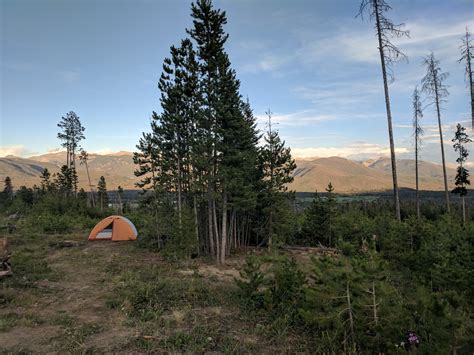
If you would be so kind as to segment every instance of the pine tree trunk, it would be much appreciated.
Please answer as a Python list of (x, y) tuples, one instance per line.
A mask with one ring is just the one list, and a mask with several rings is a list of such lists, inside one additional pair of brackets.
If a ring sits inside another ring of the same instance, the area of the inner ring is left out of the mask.
[(463, 224), (467, 223), (466, 222), (466, 216), (465, 201), (465, 197), (463, 196), (461, 196), (462, 212), (463, 220)]
[(418, 120), (416, 117), (415, 132), (415, 165), (416, 185), (416, 208), (417, 218), (420, 219), (420, 215), (419, 194), (419, 178), (418, 157)]
[(469, 46), (467, 46), (467, 67), (469, 79), (470, 88), (471, 102), (471, 117), (472, 123), (471, 121), (472, 126), (471, 127), (474, 132), (474, 90), (472, 73), (471, 60), (471, 55)]
[(90, 175), (89, 173), (87, 159), (83, 160), (85, 161), (86, 170), (88, 178), (89, 185), (91, 193), (91, 199), (93, 208), (95, 208), (96, 207), (95, 202), (95, 198), (94, 193), (92, 187)]
[(346, 281), (346, 292), (347, 308), (349, 316), (349, 324), (352, 341), (352, 346), (354, 350), (355, 348), (355, 339), (354, 322), (352, 309), (350, 293), (349, 285), (349, 281)]
[(399, 194), (397, 174), (395, 150), (393, 134), (392, 123), (391, 109), (388, 85), (385, 59), (382, 41), (382, 31), (380, 22), (379, 13), (378, 2), (374, 1), (376, 20), (377, 33), (379, 45), (379, 49), (382, 71), (385, 99), (387, 116), (389, 135), (390, 146), (391, 162), (392, 173), (393, 187), (395, 210), (396, 217), (400, 222), (401, 218), (400, 209)]
[(182, 226), (182, 200), (181, 195), (182, 193), (181, 188), (182, 190), (181, 173), (181, 160), (179, 156), (177, 158), (177, 169), (178, 179), (177, 183), (178, 201), (178, 217), (179, 227), (181, 230)]
[(268, 246), (268, 250), (271, 250), (272, 246), (272, 242), (273, 227), (272, 229), (273, 221), (273, 211), (271, 207), (269, 218), (269, 227)]
[(236, 247), (235, 246), (234, 241), (233, 237), (234, 239), (234, 212), (233, 210), (230, 214), (230, 220), (228, 229), (227, 238), (226, 256), (230, 255), (232, 248)]
[(376, 327), (378, 325), (378, 321), (377, 308), (376, 297), (375, 284), (376, 283), (372, 282), (372, 293), (373, 311), (373, 316)]
[(233, 241), (234, 249), (234, 250), (237, 249), (237, 221), (236, 212), (234, 209), (233, 214), (233, 237), (234, 243)]
[(441, 148), (442, 162), (444, 182), (445, 194), (447, 212), (449, 213), (450, 211), (449, 195), (448, 186), (446, 167), (445, 158), (444, 146), (441, 119), (438, 90), (436, 74), (433, 75), (435, 75), (434, 79), (435, 87), (435, 101), (437, 113), (438, 122), (440, 139)]
[(75, 144), (73, 140), (73, 143), (71, 151), (71, 168), (74, 168), (75, 170)]
[(120, 208), (120, 214), (123, 215), (122, 201), (120, 193), (117, 193), (118, 195), (119, 204)]
[(69, 142), (68, 140), (66, 145), (67, 153), (67, 160), (66, 164), (69, 169), (70, 167), (70, 147)]
[(197, 198), (195, 194), (194, 193), (193, 200), (193, 204), (194, 222), (195, 232), (196, 236), (197, 248), (197, 252), (199, 255), (200, 249), (200, 245), (199, 230), (198, 219), (197, 202)]
[(220, 237), (218, 224), (215, 199), (212, 200), (213, 210), (212, 208), (213, 216), (213, 224), (215, 240), (216, 248), (216, 259), (219, 263), (220, 259), (221, 250), (222, 246), (220, 241)]
[(218, 255), (215, 248), (214, 245), (213, 222), (212, 203), (210, 187), (208, 187), (208, 237), (209, 241), (210, 253), (213, 257)]
[(224, 191), (223, 195), (222, 210), (222, 224), (221, 229), (222, 227), (221, 238), (221, 251), (220, 262), (223, 263), (225, 262), (226, 251), (227, 235), (227, 195)]

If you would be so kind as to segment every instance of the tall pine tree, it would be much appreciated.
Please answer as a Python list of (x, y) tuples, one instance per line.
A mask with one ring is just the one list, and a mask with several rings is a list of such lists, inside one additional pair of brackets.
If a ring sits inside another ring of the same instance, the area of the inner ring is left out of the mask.
[(413, 127), (414, 131), (413, 135), (415, 140), (415, 169), (416, 201), (416, 208), (417, 218), (420, 218), (420, 212), (419, 189), (419, 164), (418, 160), (419, 156), (419, 152), (421, 145), (421, 138), (423, 134), (423, 130), (420, 124), (420, 120), (423, 116), (421, 98), (418, 89), (419, 88), (415, 88), (413, 95)]
[(443, 172), (446, 204), (446, 208), (449, 213), (450, 209), (448, 185), (446, 167), (444, 145), (441, 116), (441, 105), (449, 94), (446, 86), (444, 82), (450, 74), (446, 72), (442, 72), (439, 60), (436, 59), (433, 53), (432, 53), (423, 59), (423, 64), (426, 68), (426, 73), (422, 81), (422, 91), (428, 95), (431, 101), (431, 103), (435, 105), (437, 115), (439, 132), (441, 151)]
[(272, 246), (273, 240), (277, 233), (275, 226), (275, 208), (279, 199), (281, 199), (283, 193), (288, 190), (287, 184), (291, 183), (294, 179), (292, 174), (296, 167), (295, 162), (291, 155), (291, 149), (285, 146), (285, 142), (280, 139), (278, 131), (272, 128), (272, 113), (269, 109), (267, 112), (268, 120), (268, 124), (267, 131), (264, 137), (264, 146), (260, 149), (259, 156), (259, 170), (261, 175), (262, 185), (262, 200), (265, 206), (264, 210), (267, 216), (267, 244), (270, 249)]
[(391, 42), (391, 38), (398, 37), (408, 36), (409, 32), (402, 29), (405, 24), (394, 24), (385, 14), (392, 9), (386, 0), (362, 0), (360, 6), (358, 15), (362, 17), (364, 13), (368, 13), (369, 17), (373, 21), (378, 41), (378, 47), (380, 58), (385, 98), (389, 137), (391, 160), (394, 200), (396, 217), (401, 221), (398, 182), (396, 164), (395, 147), (393, 135), (392, 118), (389, 89), (388, 85), (390, 79), (393, 80), (392, 69), (393, 64), (402, 59), (406, 59), (406, 56), (402, 53), (400, 49)]
[(101, 176), (98, 183), (98, 196), (100, 204), (101, 211), (103, 211), (104, 207), (107, 207), (108, 205), (108, 196), (107, 192), (106, 181), (104, 176)]
[(457, 128), (455, 133), (455, 137), (451, 140), (454, 144), (453, 147), (459, 155), (456, 161), (459, 164), (457, 169), (457, 173), (455, 179), (455, 187), (452, 191), (452, 193), (459, 194), (461, 197), (462, 211), (463, 223), (466, 223), (465, 197), (467, 194), (467, 185), (470, 185), (469, 173), (465, 166), (469, 153), (466, 147), (468, 143), (472, 142), (468, 135), (465, 131), (465, 129), (461, 124), (457, 124)]
[(457, 61), (460, 63), (464, 61), (465, 63), (465, 78), (468, 83), (470, 91), (471, 103), (471, 128), (474, 132), (474, 90), (473, 69), (472, 67), (474, 59), (474, 46), (472, 43), (471, 34), (467, 28), (465, 35), (462, 39), (462, 43), (459, 48), (461, 53), (461, 58)]

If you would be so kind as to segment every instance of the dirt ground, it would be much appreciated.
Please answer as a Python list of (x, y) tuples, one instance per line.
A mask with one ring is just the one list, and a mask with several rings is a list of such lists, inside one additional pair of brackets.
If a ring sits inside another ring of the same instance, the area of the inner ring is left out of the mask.
[[(87, 241), (83, 233), (65, 236), (38, 235), (22, 241), (20, 236), (14, 236), (12, 246), (13, 252), (12, 263), (14, 275), (7, 280), (0, 280), (0, 349), (2, 353), (13, 352), (145, 352), (149, 351), (220, 352), (267, 352), (284, 351), (288, 338), (282, 343), (268, 338), (259, 327), (258, 321), (242, 315), (229, 292), (236, 288), (234, 279), (239, 277), (238, 269), (245, 259), (245, 255), (229, 259), (226, 265), (216, 266), (210, 261), (200, 259), (178, 264), (165, 262), (160, 254), (138, 247), (131, 242)], [(184, 297), (178, 293), (163, 303), (158, 317), (143, 315), (132, 317), (126, 302), (110, 307), (110, 299), (132, 279), (153, 273), (154, 280), (161, 278), (171, 280), (171, 285), (189, 284)], [(71, 247), (58, 247), (57, 242), (65, 239), (73, 241)], [(202, 287), (208, 287), (212, 290), (202, 296), (197, 292), (207, 291)], [(185, 298), (175, 305), (174, 298)], [(206, 297), (214, 300), (209, 303)]]

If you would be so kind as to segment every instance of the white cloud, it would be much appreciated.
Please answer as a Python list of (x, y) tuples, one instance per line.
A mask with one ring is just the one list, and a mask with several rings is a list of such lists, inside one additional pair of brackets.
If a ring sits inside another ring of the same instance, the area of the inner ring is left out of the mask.
[(69, 70), (62, 70), (58, 71), (58, 73), (62, 80), (69, 83), (70, 82), (74, 82), (79, 80), (80, 78), (80, 71), (79, 69), (75, 69), (71, 70), (67, 69)]
[(93, 151), (91, 151), (88, 153), (102, 155), (106, 155), (118, 152), (115, 150), (113, 150), (109, 148), (105, 148), (97, 150)]
[[(285, 114), (278, 114), (272, 113), (272, 124), (276, 125), (289, 126), (307, 126), (319, 122), (333, 120), (337, 119), (337, 116), (333, 115), (329, 115), (319, 114), (312, 110), (304, 110)], [(256, 114), (257, 120), (260, 127), (266, 127), (268, 120), (268, 116), (265, 114)]]
[(26, 152), (26, 148), (22, 145), (13, 145), (9, 146), (0, 146), (0, 157), (4, 157), (9, 155), (20, 156), (24, 156)]
[(55, 147), (51, 148), (48, 148), (46, 154), (51, 154), (55, 153), (64, 152), (66, 151), (64, 148), (60, 147), (61, 148)]
[[(317, 63), (327, 65), (345, 63), (379, 65), (379, 56), (377, 48), (377, 41), (371, 22), (355, 20), (359, 22), (328, 27), (325, 32), (319, 34), (314, 29), (312, 22), (306, 23), (305, 27), (294, 30), (291, 43), (295, 48), (282, 48), (282, 44), (270, 42), (261, 43), (252, 63), (248, 63), (243, 67), (252, 72), (259, 72), (278, 71), (286, 66), (312, 66)], [(409, 58), (411, 62), (418, 62), (422, 56), (427, 55), (432, 49), (440, 59), (452, 59), (453, 53), (458, 53), (459, 39), (465, 31), (466, 26), (474, 28), (472, 17), (467, 16), (464, 20), (447, 20), (443, 18), (438, 19), (407, 21), (405, 28), (410, 31), (410, 37), (397, 38), (393, 39), (393, 43), (398, 46)]]
[(299, 86), (293, 89), (293, 92), (300, 98), (308, 100), (316, 107), (320, 110), (337, 110), (340, 114), (342, 110), (347, 110), (352, 113), (354, 105), (368, 104), (374, 101), (374, 95), (380, 95), (380, 80), (370, 80), (368, 81), (361, 81), (351, 82), (349, 86), (347, 82), (335, 82), (329, 83)]
[[(342, 146), (332, 147), (319, 147), (297, 148), (292, 148), (292, 155), (299, 158), (326, 157), (336, 156), (355, 160), (373, 158), (390, 155), (390, 150), (388, 146), (363, 142), (358, 142)], [(397, 154), (408, 153), (408, 148), (400, 147), (395, 149)]]

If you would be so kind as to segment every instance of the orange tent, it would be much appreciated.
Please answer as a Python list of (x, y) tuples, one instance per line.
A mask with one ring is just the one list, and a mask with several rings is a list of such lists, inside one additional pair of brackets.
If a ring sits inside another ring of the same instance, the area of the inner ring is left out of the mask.
[(116, 215), (107, 217), (98, 223), (92, 230), (87, 240), (110, 240), (114, 241), (135, 240), (137, 237), (137, 231), (135, 227), (131, 221), (126, 218), (122, 216), (117, 216)]

